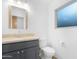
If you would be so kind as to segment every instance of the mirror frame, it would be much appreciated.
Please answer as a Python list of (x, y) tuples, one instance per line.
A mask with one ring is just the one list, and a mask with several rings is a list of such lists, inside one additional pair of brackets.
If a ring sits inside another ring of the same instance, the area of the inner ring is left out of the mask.
[[(11, 16), (12, 11), (12, 7), (16, 7), (14, 6), (10, 6), (9, 4), (8, 8), (9, 20), (9, 26), (8, 24), (9, 29), (15, 29), (13, 28), (12, 27), (12, 14)], [(25, 22), (24, 27), (24, 31), (26, 29), (27, 31), (28, 27), (28, 13), (25, 9), (26, 13), (24, 17), (26, 19), (24, 19), (25, 21), (24, 24)], [(18, 6), (17, 8), (19, 8)], [(16, 27), (16, 29), (17, 29), (17, 28)], [(19, 30), (20, 30), (20, 29), (19, 28)]]

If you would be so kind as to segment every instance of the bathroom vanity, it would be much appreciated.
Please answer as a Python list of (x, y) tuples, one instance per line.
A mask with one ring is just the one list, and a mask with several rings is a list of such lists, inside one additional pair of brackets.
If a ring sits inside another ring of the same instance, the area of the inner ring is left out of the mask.
[[(34, 38), (29, 38), (31, 39), (27, 38), (25, 41), (25, 39), (21, 40), (22, 39), (18, 40), (19, 39), (11, 41), (10, 39), (6, 41), (7, 40), (3, 40), (2, 49), (2, 59), (39, 59), (39, 40)], [(28, 39), (28, 40), (27, 41), (27, 39)]]

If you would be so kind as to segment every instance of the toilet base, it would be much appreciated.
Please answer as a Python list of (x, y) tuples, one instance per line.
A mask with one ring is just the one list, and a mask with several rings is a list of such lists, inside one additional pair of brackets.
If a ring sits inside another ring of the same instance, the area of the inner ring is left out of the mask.
[(52, 59), (52, 57), (43, 56), (41, 59)]

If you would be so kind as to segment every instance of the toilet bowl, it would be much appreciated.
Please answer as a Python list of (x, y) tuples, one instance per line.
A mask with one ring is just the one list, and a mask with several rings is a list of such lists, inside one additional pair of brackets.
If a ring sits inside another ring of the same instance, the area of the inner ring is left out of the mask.
[(45, 39), (41, 39), (39, 40), (40, 48), (40, 54), (39, 55), (41, 59), (52, 59), (53, 56), (55, 56), (55, 50), (50, 46), (52, 45), (49, 45), (48, 41)]
[(49, 47), (43, 47), (45, 48), (41, 48), (42, 52), (42, 54), (41, 59), (52, 59), (53, 56), (55, 56), (55, 50), (53, 48)]

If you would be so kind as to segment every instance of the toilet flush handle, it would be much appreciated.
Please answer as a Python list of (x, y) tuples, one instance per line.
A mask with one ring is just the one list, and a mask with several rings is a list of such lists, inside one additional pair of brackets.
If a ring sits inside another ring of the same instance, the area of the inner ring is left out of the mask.
[(64, 41), (60, 41), (61, 46), (64, 47), (65, 46), (65, 42)]

